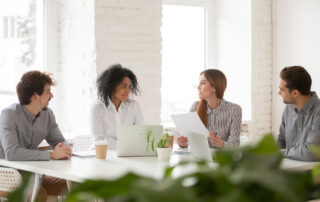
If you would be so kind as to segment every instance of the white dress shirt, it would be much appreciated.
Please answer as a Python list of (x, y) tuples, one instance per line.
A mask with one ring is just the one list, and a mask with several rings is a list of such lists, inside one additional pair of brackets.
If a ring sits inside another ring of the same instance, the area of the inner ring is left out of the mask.
[(109, 104), (107, 108), (103, 102), (99, 101), (92, 107), (91, 112), (91, 132), (95, 138), (99, 136), (103, 136), (109, 138), (117, 139), (117, 128), (122, 125), (143, 125), (144, 121), (143, 118), (143, 114), (140, 106), (137, 101), (129, 99), (125, 100), (127, 101), (121, 103), (117, 112), (115, 105), (109, 99)]

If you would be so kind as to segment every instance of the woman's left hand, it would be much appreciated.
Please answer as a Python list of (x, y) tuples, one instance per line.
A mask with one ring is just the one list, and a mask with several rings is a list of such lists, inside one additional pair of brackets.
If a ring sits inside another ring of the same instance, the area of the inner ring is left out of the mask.
[(224, 146), (224, 141), (218, 136), (213, 132), (211, 134), (210, 132), (211, 143), (212, 145), (218, 148), (223, 148)]

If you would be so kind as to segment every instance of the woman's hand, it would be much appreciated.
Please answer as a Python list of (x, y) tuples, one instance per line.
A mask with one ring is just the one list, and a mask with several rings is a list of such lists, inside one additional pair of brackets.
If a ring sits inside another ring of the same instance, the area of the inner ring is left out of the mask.
[(219, 148), (223, 148), (224, 146), (224, 141), (218, 136), (213, 132), (211, 134), (210, 132), (211, 143), (213, 146)]
[(177, 142), (180, 147), (184, 148), (188, 146), (188, 138), (184, 136), (181, 136), (177, 137)]

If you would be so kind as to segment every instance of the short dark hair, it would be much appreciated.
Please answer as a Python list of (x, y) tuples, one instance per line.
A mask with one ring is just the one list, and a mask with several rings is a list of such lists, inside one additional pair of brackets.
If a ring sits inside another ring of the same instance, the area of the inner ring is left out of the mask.
[(286, 86), (289, 90), (290, 92), (293, 90), (297, 90), (303, 95), (310, 95), (312, 80), (308, 72), (301, 66), (289, 66), (291, 67), (286, 67), (283, 69), (282, 70), (280, 74), (281, 79), (285, 81), (286, 82)]
[(16, 87), (16, 90), (20, 104), (25, 105), (30, 104), (31, 100), (30, 98), (36, 93), (39, 95), (42, 95), (44, 90), (45, 85), (49, 84), (50, 86), (56, 84), (54, 80), (51, 78), (52, 74), (47, 73), (43, 73), (39, 71), (30, 71), (25, 73), (24, 73)]
[(139, 93), (139, 89), (137, 79), (134, 73), (130, 70), (124, 67), (123, 68), (121, 64), (116, 64), (112, 65), (107, 69), (99, 76), (97, 80), (98, 96), (104, 103), (107, 107), (109, 104), (109, 99), (114, 91), (115, 91), (116, 86), (121, 83), (124, 78), (127, 77), (131, 80), (131, 92), (136, 95)]

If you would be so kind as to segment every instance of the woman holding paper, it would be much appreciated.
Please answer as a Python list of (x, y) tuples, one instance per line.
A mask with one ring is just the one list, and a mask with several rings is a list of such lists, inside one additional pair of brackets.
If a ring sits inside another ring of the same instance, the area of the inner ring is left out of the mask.
[[(210, 136), (209, 140), (211, 147), (222, 148), (230, 146), (235, 146), (239, 145), (240, 141), (240, 133), (242, 114), (241, 107), (238, 105), (227, 101), (223, 99), (223, 96), (227, 85), (227, 81), (225, 75), (220, 70), (214, 69), (208, 69), (200, 73), (200, 81), (198, 87), (200, 101), (196, 101), (191, 107), (190, 111), (192, 112), (196, 111), (204, 125), (207, 127), (210, 132)], [(186, 147), (188, 144), (188, 138), (183, 136), (179, 136), (177, 140), (179, 145), (182, 147)]]
[[(98, 95), (99, 99), (96, 104), (92, 107), (91, 112), (91, 132), (95, 138), (102, 136), (108, 138), (117, 139), (117, 127), (121, 125), (143, 125), (143, 114), (140, 105), (136, 101), (129, 98), (130, 94), (132, 93), (136, 95), (139, 92), (137, 79), (133, 72), (130, 70), (121, 66), (120, 64), (115, 64), (110, 67), (101, 74), (97, 80)], [(110, 144), (111, 139), (109, 139)]]

